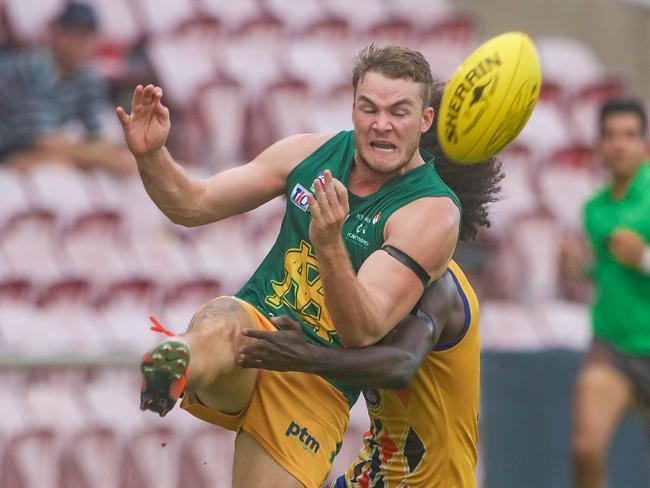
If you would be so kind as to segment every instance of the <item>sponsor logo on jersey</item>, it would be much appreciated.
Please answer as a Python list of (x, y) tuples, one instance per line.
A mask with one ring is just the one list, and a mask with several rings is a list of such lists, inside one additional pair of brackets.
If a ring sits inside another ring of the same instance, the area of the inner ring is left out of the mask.
[(308, 197), (310, 193), (300, 184), (296, 184), (291, 192), (290, 196), (290, 200), (299, 208), (305, 212), (309, 211), (308, 201)]
[(372, 222), (372, 224), (375, 225), (381, 218), (381, 212), (379, 212), (373, 217)]
[(295, 439), (297, 441), (302, 445), (304, 450), (314, 457), (317, 454), (320, 448), (320, 444), (314, 437), (309, 434), (307, 427), (302, 427), (297, 423), (292, 420), (285, 433), (286, 437)]

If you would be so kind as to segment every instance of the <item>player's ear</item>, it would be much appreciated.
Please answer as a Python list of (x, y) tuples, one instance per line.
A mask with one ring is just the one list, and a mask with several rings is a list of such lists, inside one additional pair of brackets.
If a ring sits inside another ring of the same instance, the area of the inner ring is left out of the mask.
[(435, 114), (433, 107), (429, 107), (431, 106), (425, 108), (423, 112), (421, 125), (420, 132), (423, 133), (427, 132), (431, 126), (433, 122)]

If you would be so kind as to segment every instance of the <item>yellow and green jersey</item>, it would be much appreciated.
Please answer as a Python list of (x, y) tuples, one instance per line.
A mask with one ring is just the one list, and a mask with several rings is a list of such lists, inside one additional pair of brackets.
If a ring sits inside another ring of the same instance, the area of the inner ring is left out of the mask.
[[(333, 347), (342, 346), (325, 303), (323, 286), (319, 271), (319, 263), (309, 237), (310, 216), (307, 203), (307, 194), (313, 192), (313, 180), (323, 177), (323, 171), (328, 170), (347, 187), (355, 153), (354, 132), (342, 131), (330, 139), (292, 170), (287, 179), (287, 199), (285, 213), (277, 240), (259, 267), (236, 296), (252, 304), (267, 315), (289, 315), (300, 322), (307, 340), (313, 343)], [(343, 225), (343, 239), (354, 270), (358, 272), (364, 261), (384, 244), (384, 226), (394, 211), (415, 200), (424, 197), (449, 197), (461, 208), (457, 197), (442, 181), (434, 169), (432, 155), (424, 154), (427, 163), (387, 182), (376, 193), (363, 197), (349, 193), (349, 216)], [(358, 390), (333, 381), (329, 381), (339, 388), (353, 404), (358, 394)]]

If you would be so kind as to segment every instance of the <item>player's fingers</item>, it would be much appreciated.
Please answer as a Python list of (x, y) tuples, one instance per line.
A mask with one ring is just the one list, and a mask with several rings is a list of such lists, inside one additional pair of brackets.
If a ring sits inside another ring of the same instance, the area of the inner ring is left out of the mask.
[(150, 84), (144, 88), (143, 97), (143, 102), (144, 106), (150, 105), (153, 102), (155, 89), (154, 85)]
[(337, 200), (340, 205), (347, 210), (349, 207), (348, 194), (347, 190), (343, 184), (337, 179), (333, 179), (333, 185), (336, 195)]
[(327, 213), (329, 210), (329, 204), (324, 189), (323, 185), (320, 179), (316, 179), (314, 182), (315, 195), (316, 201), (322, 212), (323, 213)]
[(250, 357), (249, 356), (240, 354), (237, 358), (237, 362), (240, 367), (245, 368), (254, 368), (254, 360)]
[(308, 197), (308, 206), (312, 217), (312, 221), (319, 222), (322, 218), (321, 209), (316, 199), (313, 195), (309, 194)]
[(127, 115), (124, 109), (120, 106), (117, 106), (115, 110), (119, 120), (122, 126), (125, 127), (128, 123), (129, 119), (129, 115)]
[(264, 340), (272, 342), (271, 338), (275, 333), (273, 332), (263, 331), (256, 329), (242, 329), (241, 334), (248, 337), (260, 340)]
[(239, 351), (238, 349), (238, 354), (241, 356), (245, 356), (250, 357), (254, 356), (259, 348), (260, 341), (255, 341), (255, 342), (240, 347)]
[(330, 170), (325, 170), (324, 172), (325, 186), (324, 190), (329, 206), (333, 208), (337, 206), (339, 202), (338, 201), (336, 192), (333, 181), (333, 178)]
[(302, 328), (299, 322), (286, 315), (275, 317), (270, 318), (273, 324), (284, 330), (300, 332)]
[(163, 116), (164, 117), (169, 117), (169, 109), (164, 105), (163, 104), (161, 100), (162, 98), (162, 92), (161, 90), (159, 96), (158, 94), (154, 95), (154, 101), (155, 105), (154, 109), (156, 113)]
[(132, 99), (132, 106), (131, 111), (139, 110), (142, 106), (144, 87), (141, 85), (137, 85), (134, 91)]

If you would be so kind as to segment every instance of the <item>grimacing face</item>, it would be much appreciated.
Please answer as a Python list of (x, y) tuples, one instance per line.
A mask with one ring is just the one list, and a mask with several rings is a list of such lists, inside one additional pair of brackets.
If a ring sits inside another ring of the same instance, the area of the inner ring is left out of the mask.
[(642, 130), (641, 120), (637, 114), (630, 112), (614, 112), (606, 116), (602, 123), (599, 147), (603, 162), (609, 171), (616, 177), (628, 177), (634, 174), (639, 164), (648, 155), (648, 145), (645, 135)]
[(372, 70), (364, 75), (355, 88), (355, 96), (352, 115), (358, 164), (365, 165), (367, 170), (379, 175), (397, 174), (408, 164), (418, 157), (417, 149), (421, 134), (431, 126), (433, 119), (433, 110), (430, 106), (423, 110), (424, 105), (422, 85), (410, 79), (392, 79)]

